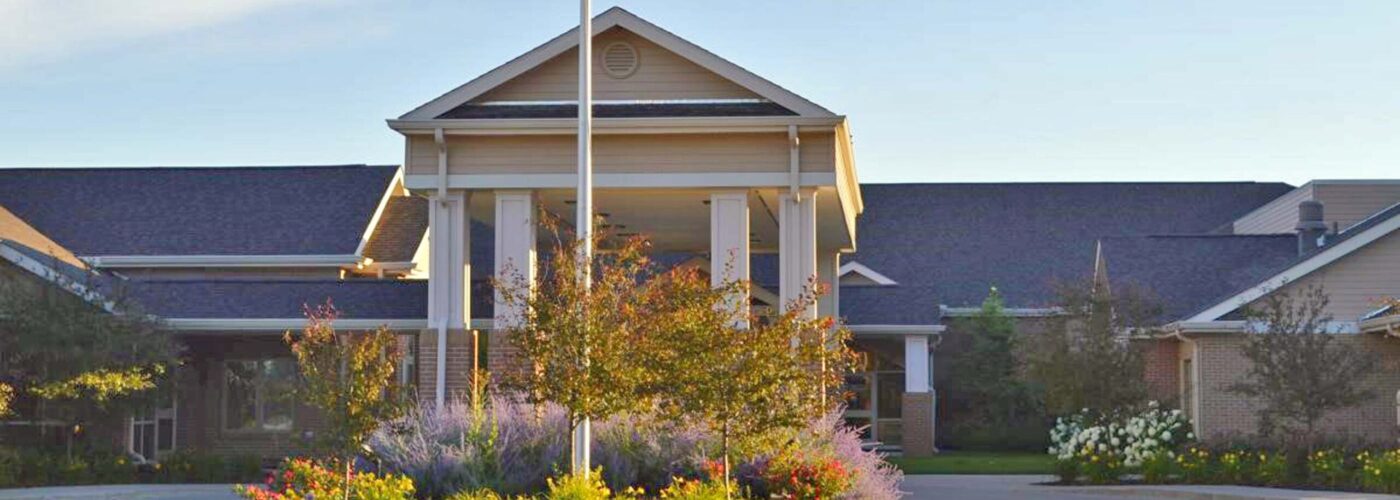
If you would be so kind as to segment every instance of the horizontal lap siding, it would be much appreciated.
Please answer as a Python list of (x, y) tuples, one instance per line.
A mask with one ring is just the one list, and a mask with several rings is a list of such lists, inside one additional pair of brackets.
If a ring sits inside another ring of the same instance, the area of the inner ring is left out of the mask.
[(1322, 184), (1315, 187), (1315, 198), (1324, 204), (1325, 217), (1329, 221), (1335, 221), (1342, 230), (1400, 201), (1400, 184), (1394, 183), (1378, 184)]
[(1280, 289), (1281, 293), (1294, 293), (1312, 284), (1321, 284), (1324, 290), (1331, 297), (1327, 312), (1337, 321), (1356, 321), (1363, 315), (1379, 307), (1378, 301), (1385, 297), (1400, 297), (1400, 231), (1386, 236), (1327, 266)]
[[(726, 133), (720, 134), (631, 135), (599, 135), (594, 137), (594, 169), (600, 173), (786, 172), (789, 168), (789, 152), (786, 133)], [(453, 174), (535, 174), (576, 172), (576, 137), (566, 135), (524, 135), (520, 136), (455, 136), (448, 138), (448, 171)], [(801, 134), (801, 170), (808, 172), (832, 172), (835, 167), (834, 132)], [(437, 149), (431, 137), (409, 137), (409, 174), (437, 174)]]
[(1299, 203), (1312, 199), (1314, 187), (1310, 184), (1296, 189), (1278, 198), (1237, 220), (1233, 225), (1234, 233), (1239, 234), (1278, 234), (1294, 232), (1297, 222)]
[[(624, 30), (614, 29), (595, 37), (593, 70), (594, 98), (600, 100), (718, 99), (757, 98), (756, 94), (655, 44)], [(578, 53), (576, 49), (571, 49), (482, 95), (472, 102), (507, 101), (560, 100), (577, 100)], [(613, 78), (604, 71), (599, 59), (602, 50), (614, 41), (626, 41), (635, 47), (639, 55), (639, 62), (636, 72), (624, 79)]]

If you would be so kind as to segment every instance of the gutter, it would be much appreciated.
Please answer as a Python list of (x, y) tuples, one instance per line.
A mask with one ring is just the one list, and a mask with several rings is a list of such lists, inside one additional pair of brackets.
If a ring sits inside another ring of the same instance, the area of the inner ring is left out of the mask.
[[(168, 329), (184, 332), (267, 331), (279, 332), (300, 329), (306, 325), (306, 318), (170, 318), (162, 321)], [(336, 319), (333, 324), (336, 330), (374, 330), (382, 326), (392, 330), (410, 330), (419, 331), (428, 328), (428, 321), (424, 319), (345, 319)]]
[(1400, 315), (1390, 315), (1370, 319), (1360, 322), (1359, 327), (1360, 331), (1364, 333), (1381, 333), (1388, 337), (1393, 337), (1400, 338)]
[(352, 254), (314, 254), (310, 255), (107, 255), (82, 257), (94, 268), (169, 268), (192, 267), (339, 267), (354, 266), (371, 262), (371, 259)]
[(940, 335), (946, 330), (946, 326), (942, 325), (868, 325), (847, 325), (846, 329), (852, 332), (853, 335), (862, 336), (901, 335), (915, 335), (919, 334), (932, 335)]

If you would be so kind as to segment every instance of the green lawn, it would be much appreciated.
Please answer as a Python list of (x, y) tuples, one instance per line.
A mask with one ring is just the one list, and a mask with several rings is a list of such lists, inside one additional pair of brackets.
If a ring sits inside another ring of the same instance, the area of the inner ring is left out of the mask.
[(970, 452), (948, 451), (926, 458), (898, 458), (894, 457), (887, 459), (907, 474), (1054, 474), (1053, 457), (1045, 453), (1011, 452)]

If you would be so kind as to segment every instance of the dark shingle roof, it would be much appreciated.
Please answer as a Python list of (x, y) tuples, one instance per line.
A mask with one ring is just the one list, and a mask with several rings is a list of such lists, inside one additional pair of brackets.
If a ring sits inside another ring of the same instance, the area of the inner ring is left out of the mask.
[(1297, 256), (1297, 240), (1295, 235), (1204, 235), (1200, 236), (1167, 236), (1113, 237), (1101, 239), (1111, 286), (1132, 285), (1147, 290), (1163, 309), (1163, 322), (1183, 319), (1187, 314), (1225, 299), (1239, 288), (1256, 284), (1271, 275), (1278, 266), (1295, 260)]
[(428, 282), (417, 280), (367, 280), (285, 281), (279, 280), (237, 281), (201, 280), (187, 281), (133, 280), (127, 283), (127, 290), (145, 311), (166, 318), (303, 318), (302, 305), (319, 305), (330, 299), (344, 318), (385, 319), (425, 319), (427, 315)]
[(428, 210), (427, 199), (414, 196), (396, 196), (388, 200), (373, 232), (364, 249), (364, 256), (379, 262), (403, 262), (412, 260), (428, 228)]
[[(594, 118), (680, 117), (768, 116), (792, 116), (796, 113), (776, 103), (768, 102), (662, 102), (658, 103), (613, 103), (593, 104)], [(515, 118), (577, 118), (578, 104), (483, 104), (465, 103), (438, 116), (439, 119), (492, 119)]]
[(302, 167), (0, 169), (0, 204), (78, 255), (207, 255), (354, 254), (372, 215), (397, 171), (397, 166), (344, 166)]
[[(854, 288), (842, 289), (840, 308), (851, 324), (891, 324), (889, 318), (906, 318), (908, 308), (947, 306), (970, 307), (979, 305), (992, 285), (1000, 288), (1010, 307), (1041, 307), (1051, 304), (1054, 281), (1080, 279), (1092, 273), (1096, 241), (1105, 237), (1209, 233), (1293, 188), (1283, 183), (1230, 183), (1022, 183), (1000, 184), (868, 184), (861, 186), (866, 208), (858, 223), (858, 253), (843, 256), (843, 262), (857, 261), (900, 283), (893, 287), (874, 287), (851, 293)], [(921, 293), (904, 292), (903, 288), (917, 288)]]

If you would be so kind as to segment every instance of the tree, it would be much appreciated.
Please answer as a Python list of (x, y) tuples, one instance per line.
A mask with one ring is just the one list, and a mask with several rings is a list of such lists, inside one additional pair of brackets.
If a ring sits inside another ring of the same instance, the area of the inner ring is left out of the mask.
[(1309, 448), (1315, 443), (1318, 425), (1329, 412), (1356, 406), (1376, 396), (1364, 384), (1370, 379), (1377, 360), (1374, 354), (1328, 331), (1332, 318), (1326, 311), (1331, 300), (1321, 285), (1310, 285), (1290, 292), (1275, 291), (1244, 310), (1249, 334), (1241, 353), (1251, 363), (1243, 380), (1228, 387), (1230, 391), (1256, 400), (1261, 405), (1257, 413), (1261, 432), (1267, 435), (1299, 436)]
[(321, 446), (332, 457), (342, 462), (346, 476), (346, 497), (350, 495), (350, 473), (354, 458), (360, 451), (368, 438), (383, 421), (397, 417), (403, 409), (393, 377), (399, 356), (397, 337), (384, 327), (368, 332), (337, 332), (333, 325), (339, 314), (329, 301), (324, 305), (306, 308), (307, 323), (299, 336), (287, 331), (284, 338), (297, 360), (303, 383), (299, 391), (306, 402), (322, 411), (327, 429), (321, 439)]
[(676, 423), (701, 423), (719, 436), (726, 492), (730, 491), (731, 442), (753, 447), (775, 436), (776, 431), (796, 429), (832, 410), (840, 400), (841, 382), (855, 358), (847, 346), (849, 331), (836, 327), (832, 318), (808, 318), (804, 313), (814, 306), (821, 291), (814, 282), (776, 318), (764, 319), (736, 310), (729, 298), (747, 291), (748, 283), (730, 282), (713, 288), (708, 279), (692, 269), (676, 269), (652, 281), (646, 288), (654, 335), (652, 364), (661, 413)]
[[(593, 245), (601, 250), (590, 262), (580, 263), (577, 238), (560, 229), (556, 218), (546, 213), (541, 218), (542, 225), (554, 235), (554, 245), (534, 284), (513, 272), (493, 280), (505, 307), (524, 312), (523, 317), (501, 330), (507, 343), (518, 351), (528, 366), (518, 370), (495, 369), (495, 375), (509, 391), (533, 403), (555, 402), (564, 408), (573, 425), (586, 418), (598, 420), (626, 411), (642, 409), (649, 400), (646, 358), (639, 354), (647, 341), (645, 334), (649, 319), (642, 307), (641, 288), (653, 266), (645, 251), (648, 243), (640, 238), (629, 238), (611, 245), (607, 236), (595, 230)], [(576, 276), (580, 265), (591, 266), (594, 271), (591, 286), (586, 287)]]
[[(8, 412), (19, 419), (44, 422), (59, 421), (71, 430), (65, 438), (71, 452), (73, 435), (87, 423), (147, 402), (165, 380), (165, 375), (178, 361), (178, 350), (168, 330), (162, 329), (158, 321), (142, 312), (116, 281), (104, 281), (85, 273), (81, 278), (55, 273), (51, 281), (29, 280), (18, 274), (0, 282), (0, 386), (0, 399), (8, 401)], [(66, 266), (56, 261), (54, 267)]]
[(1087, 283), (1057, 284), (1057, 306), (1060, 312), (1052, 318), (1044, 334), (1035, 336), (1027, 355), (1028, 377), (1043, 390), (1045, 408), (1053, 415), (1065, 415), (1085, 409), (1101, 412), (1110, 412), (1143, 404), (1147, 398), (1144, 370), (1140, 354), (1129, 342), (1131, 336), (1151, 335), (1160, 319), (1161, 309), (1148, 291), (1133, 287), (1121, 286), (1111, 292), (1105, 287), (1097, 287)]
[(1018, 354), (1021, 341), (1018, 336), (1013, 318), (1007, 315), (1001, 293), (994, 286), (976, 314), (959, 322), (956, 328), (967, 335), (969, 342), (966, 348), (955, 353), (952, 362), (952, 371), (955, 375), (950, 379), (948, 392), (967, 403), (960, 411), (957, 421), (966, 423), (963, 431), (973, 430), (1007, 432), (1018, 428), (1037, 411), (1033, 392), (1024, 379)]

